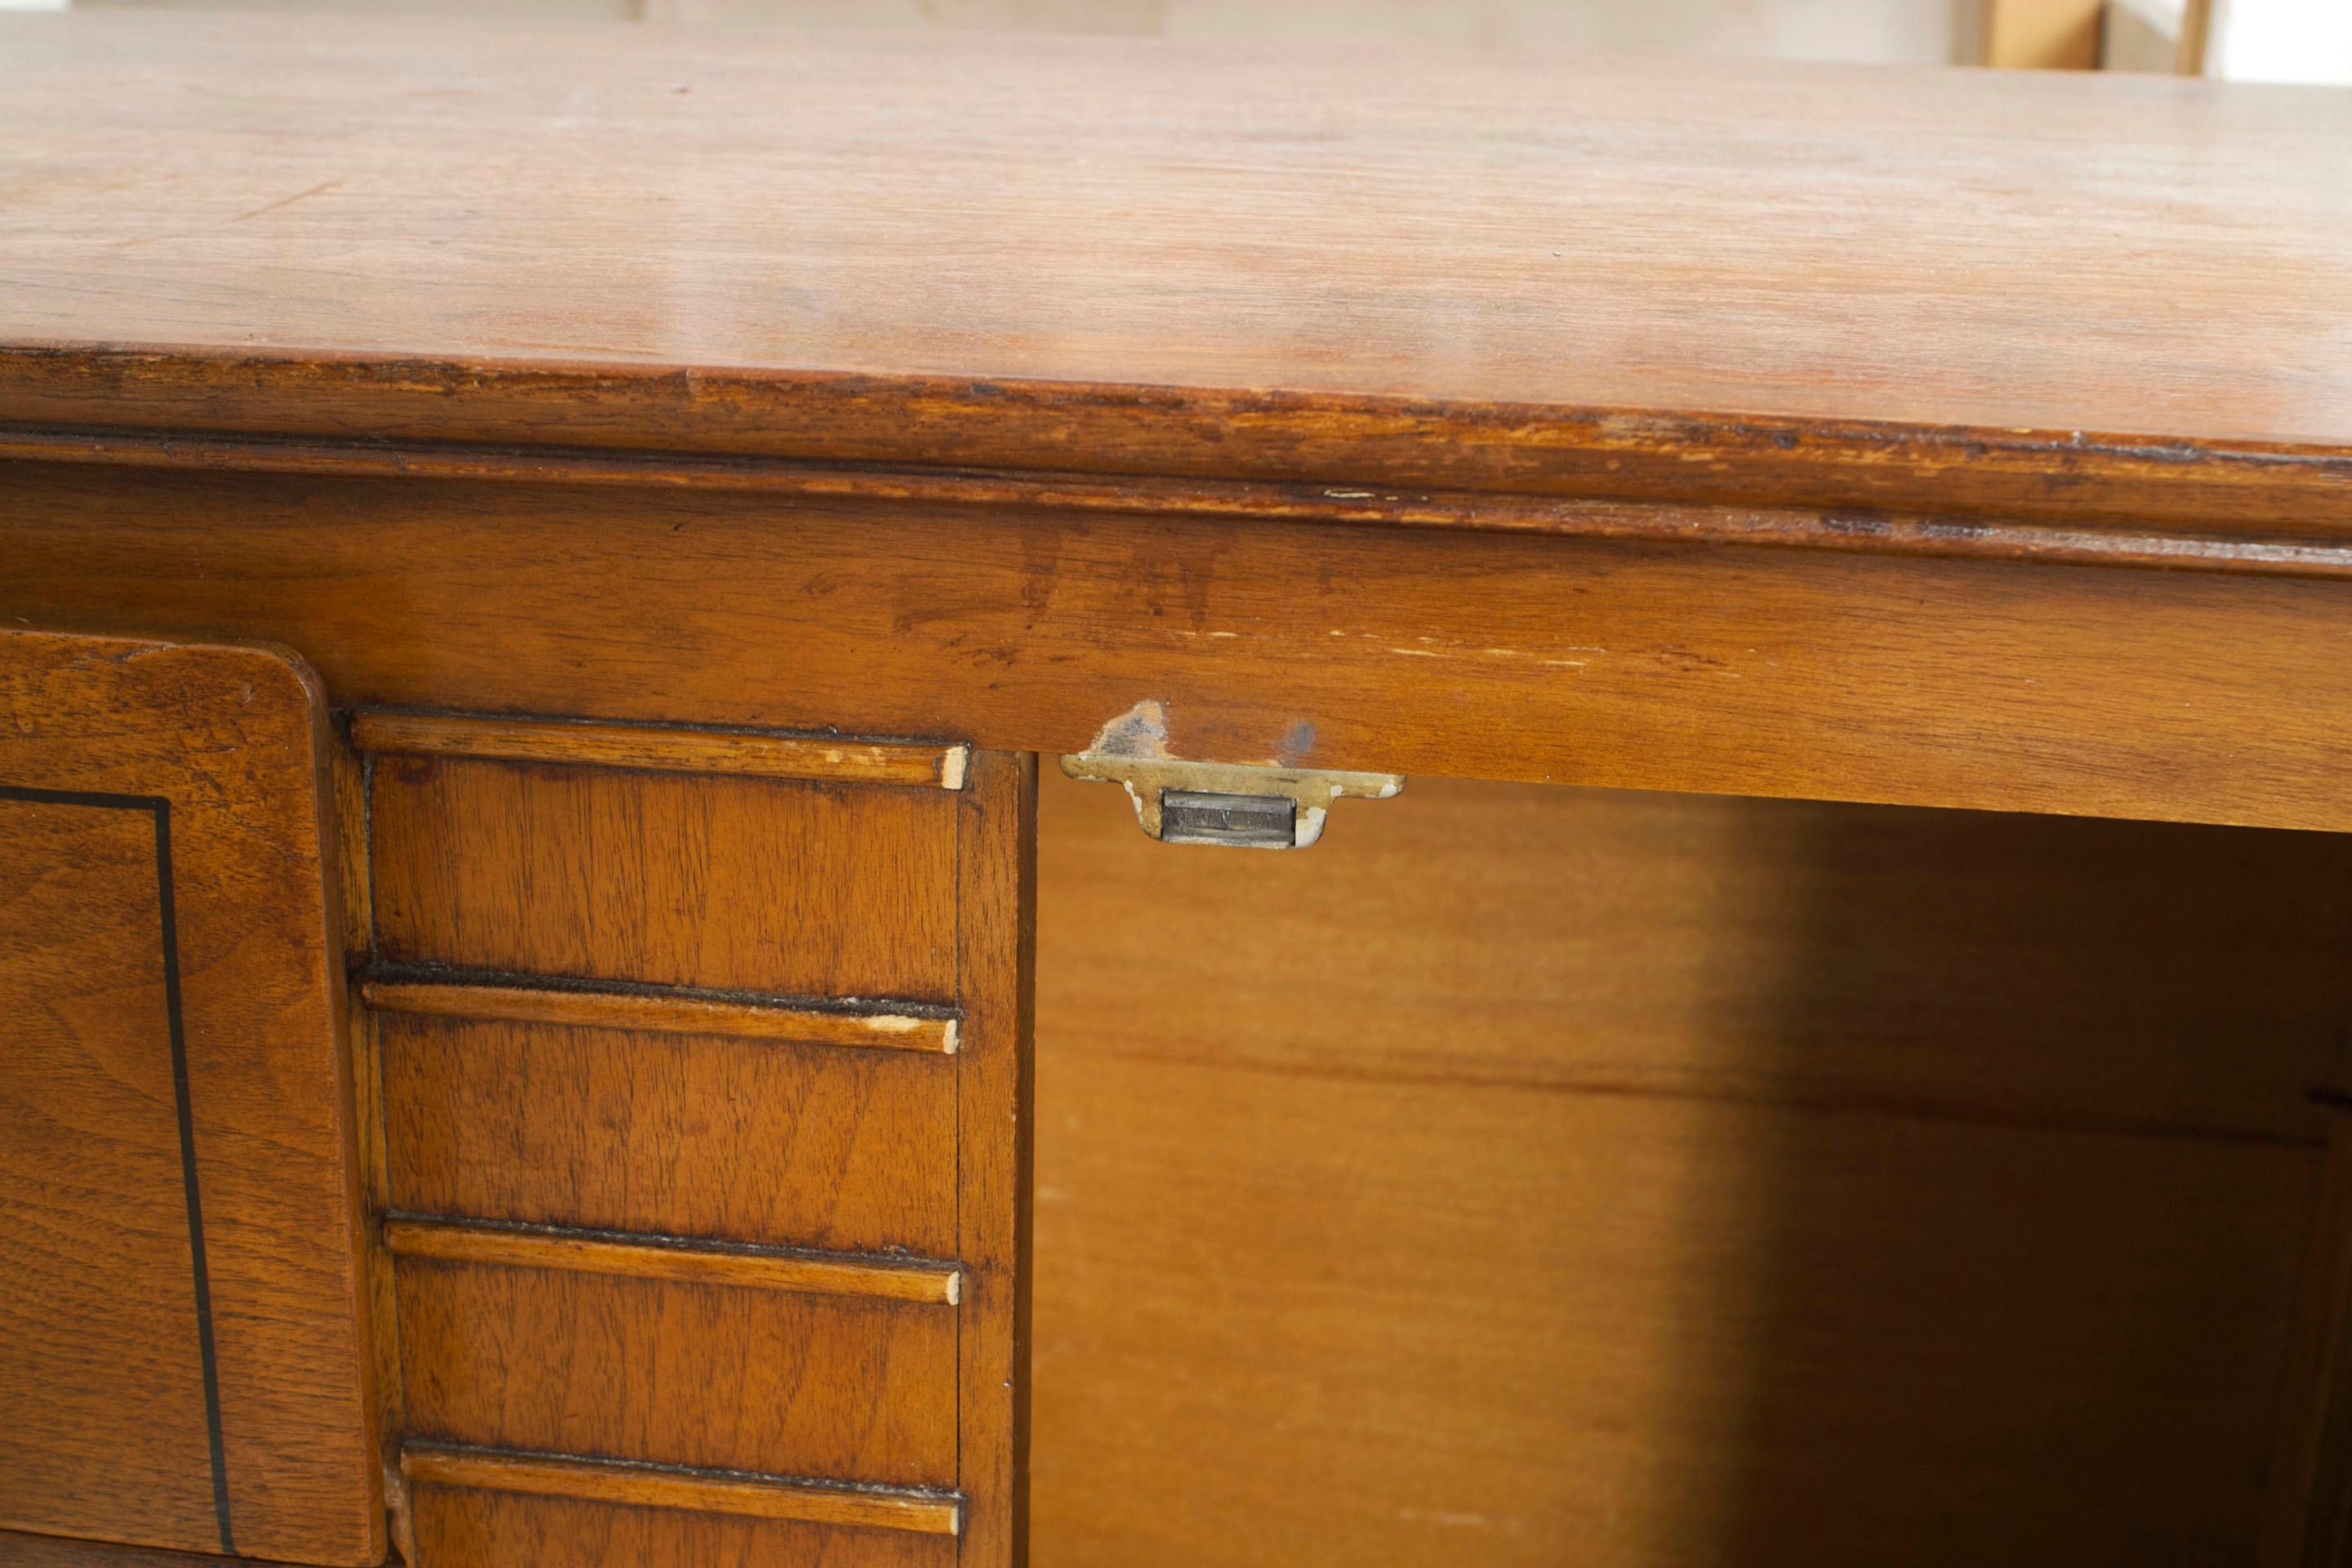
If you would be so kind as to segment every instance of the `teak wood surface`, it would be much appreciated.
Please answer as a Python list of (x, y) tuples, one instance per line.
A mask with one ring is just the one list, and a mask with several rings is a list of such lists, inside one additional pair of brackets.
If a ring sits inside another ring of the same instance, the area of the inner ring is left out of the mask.
[(333, 828), (323, 819), (324, 710), (310, 674), (277, 650), (67, 637), (0, 631), (0, 1527), (328, 1565), (373, 1563), (383, 1548), (383, 1521), (360, 1294), (359, 1197), (327, 853)]
[(2352, 293), (2352, 109), (2325, 91), (1902, 69), (885, 37), (71, 16), (0, 23), (13, 74), (0, 112), (26, 174), (0, 237), (0, 526), (12, 558), (0, 613), (78, 629), (276, 637), (301, 649), (346, 705), (961, 739), (1003, 751), (1073, 752), (1140, 700), (1164, 703), (1179, 756), (1568, 783), (2345, 829), (2352, 718), (2337, 577), (2352, 573), (2352, 393), (2341, 300)]
[[(2327, 92), (1927, 71), (1160, 45), (86, 15), (0, 19), (0, 127), (13, 149), (0, 254), (0, 623), (282, 643), (349, 717), (333, 765), (366, 1192), (372, 1313), (395, 1542), (421, 1568), (761, 1560), (1004, 1568), (1027, 1555), (1033, 930), (1046, 911), (1038, 1559), (1351, 1562), (1756, 1561), (2219, 1560), (2321, 1568), (2352, 1518), (2344, 1164), (2311, 1091), (2344, 1086), (2342, 843), (2218, 826), (2032, 821), (1706, 794), (2352, 832), (2352, 106)], [(1415, 784), (1304, 858), (1194, 858), (1144, 843), (1115, 795), (1055, 783), (1040, 889), (1035, 766), (1152, 701), (1180, 759), (1405, 772)], [(1683, 793), (1674, 797), (1423, 787), (1437, 775)], [(0, 1561), (121, 1560), (0, 1533)]]
[(10, 20), (8, 133), (25, 178), (2, 239), (0, 418), (107, 426), (758, 452), (777, 456), (1944, 510), (1957, 500), (2113, 521), (2147, 514), (2337, 539), (2352, 521), (2352, 390), (2341, 301), (2352, 283), (2352, 108), (2327, 91), (1681, 59), (1515, 59), (1447, 51), (808, 35), (73, 16)]
[(1116, 1561), (1138, 1568), (1689, 1565), (2338, 1564), (2338, 1515), (2314, 1510), (2309, 1479), (2343, 1471), (2344, 1164), (2311, 1089), (2343, 1070), (2352, 983), (2352, 838), (2198, 827), (1418, 780), (1307, 854), (1248, 855), (1150, 844), (1117, 792), (1049, 776), (1041, 791), (1034, 1494), (1039, 1565)]
[(352, 880), (369, 890), (370, 920), (350, 934), (365, 1016), (357, 1032), (383, 1142), (370, 1170), (386, 1285), (377, 1326), (397, 1352), (400, 1446), (394, 1531), (425, 1568), (780, 1556), (850, 1563), (1017, 1563), (1024, 1462), (1027, 968), (1032, 763), (959, 746), (871, 743), (677, 726), (622, 726), (360, 710), (339, 786), (365, 826)]

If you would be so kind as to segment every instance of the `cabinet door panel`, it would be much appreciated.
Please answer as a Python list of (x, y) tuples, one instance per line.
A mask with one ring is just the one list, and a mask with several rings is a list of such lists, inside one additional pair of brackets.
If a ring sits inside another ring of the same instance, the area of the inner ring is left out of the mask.
[(308, 674), (282, 654), (257, 648), (142, 643), (10, 631), (0, 639), (0, 1527), (161, 1547), (336, 1564), (374, 1563), (383, 1551), (381, 1481), (365, 1382), (349, 1076), (329, 933), (334, 904), (323, 873), (320, 702)]

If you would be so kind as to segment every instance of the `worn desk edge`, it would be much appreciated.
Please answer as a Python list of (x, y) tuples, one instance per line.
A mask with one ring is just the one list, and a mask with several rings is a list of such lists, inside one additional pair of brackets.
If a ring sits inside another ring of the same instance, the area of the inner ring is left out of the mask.
[(699, 486), (948, 502), (1259, 517), (1364, 526), (1439, 528), (2333, 576), (2352, 573), (2352, 451), (2331, 446), (2183, 440), (2074, 431), (2002, 430), (1660, 409), (1603, 409), (1303, 392), (510, 360), (474, 363), (339, 352), (234, 353), (183, 347), (0, 343), (0, 458), (179, 468)]

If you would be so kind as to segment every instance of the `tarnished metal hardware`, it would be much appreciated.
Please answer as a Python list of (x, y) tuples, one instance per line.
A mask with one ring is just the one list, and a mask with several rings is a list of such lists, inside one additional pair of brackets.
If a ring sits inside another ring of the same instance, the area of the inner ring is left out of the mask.
[(1296, 847), (1297, 801), (1288, 795), (1237, 795), (1166, 789), (1160, 793), (1160, 837), (1163, 842), (1220, 844), (1264, 847)]
[(1343, 797), (1382, 800), (1401, 792), (1404, 780), (1394, 774), (1184, 761), (1167, 754), (1166, 715), (1161, 704), (1147, 701), (1106, 726), (1088, 751), (1061, 757), (1062, 771), (1073, 779), (1119, 784), (1127, 790), (1144, 832), (1163, 842), (1209, 844), (1266, 848), (1305, 847), (1319, 839), (1332, 801)]

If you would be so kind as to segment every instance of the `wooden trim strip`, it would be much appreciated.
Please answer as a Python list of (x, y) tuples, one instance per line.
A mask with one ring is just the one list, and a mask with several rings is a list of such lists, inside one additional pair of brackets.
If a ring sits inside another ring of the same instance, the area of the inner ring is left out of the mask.
[(361, 999), (371, 1009), (417, 1016), (613, 1028), (656, 1033), (699, 1035), (853, 1048), (881, 1048), (953, 1056), (959, 1046), (959, 1022), (954, 1016), (905, 1011), (886, 1004), (879, 1009), (813, 1006), (779, 999), (698, 992), (683, 988), (550, 987), (463, 979), (366, 978), (360, 986)]
[(1788, 548), (1915, 557), (2008, 560), (2319, 577), (2352, 576), (2352, 545), (2332, 526), (2299, 531), (2300, 512), (2247, 503), (2245, 520), (2186, 521), (2160, 527), (2156, 510), (2068, 522), (1974, 510), (1938, 514), (1896, 510), (1686, 502), (1559, 496), (1499, 489), (1478, 491), (1013, 470), (923, 469), (877, 464), (827, 464), (762, 456), (706, 457), (659, 449), (619, 454), (567, 447), (521, 448), (446, 442), (345, 444), (301, 438), (0, 428), (0, 458), (173, 469), (698, 489), (812, 499), (1291, 521), (1308, 524), (1536, 534), (1578, 539)]
[(348, 445), (339, 432), (364, 426), (398, 463), (408, 445), (451, 442), (975, 469), (1101, 472), (1108, 453), (1125, 472), (1176, 478), (1772, 506), (2210, 526), (2224, 534), (2292, 517), (2306, 537), (2343, 544), (2352, 528), (2352, 457), (2338, 443), (2285, 438), (2189, 439), (2176, 432), (1990, 426), (1685, 409), (1445, 400), (1399, 395), (553, 362), (509, 362), (161, 345), (0, 344), (0, 421), (18, 430), (140, 434), (182, 443), (254, 437)]
[(864, 742), (727, 730), (362, 710), (352, 718), (351, 744), (363, 753), (449, 756), (836, 783), (961, 788), (970, 753), (968, 746)]
[(405, 1479), (416, 1482), (467, 1489), (810, 1523), (896, 1530), (927, 1534), (956, 1536), (961, 1525), (961, 1499), (920, 1489), (856, 1485), (637, 1462), (594, 1459), (505, 1450), (412, 1443), (403, 1446), (400, 1467)]
[(959, 1265), (929, 1261), (884, 1261), (855, 1256), (486, 1221), (394, 1215), (381, 1222), (385, 1251), (398, 1258), (774, 1289), (801, 1293), (866, 1297), (952, 1307), (961, 1300), (961, 1272)]

